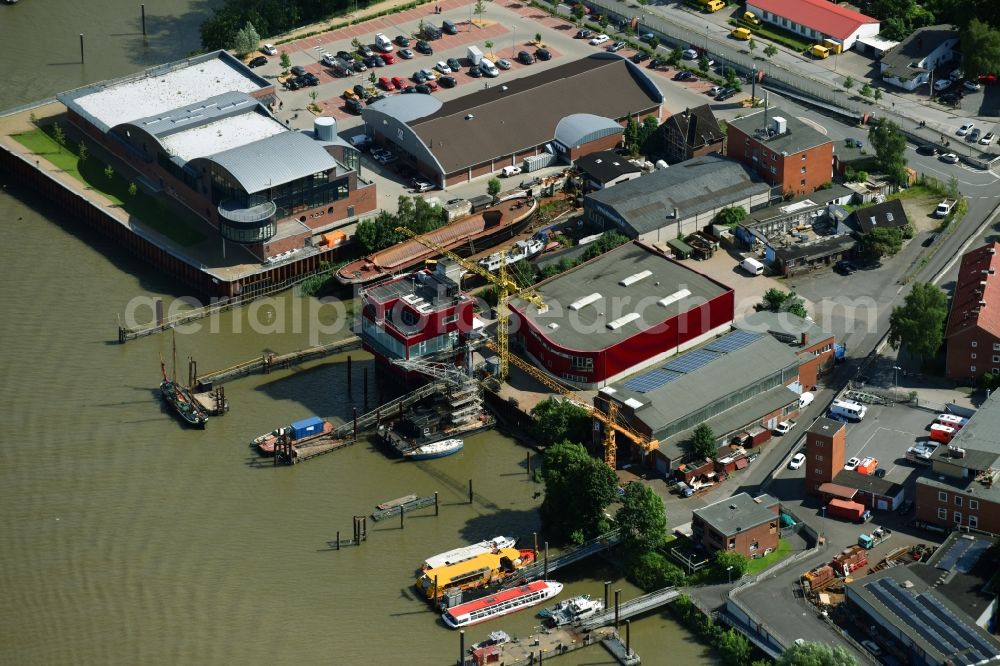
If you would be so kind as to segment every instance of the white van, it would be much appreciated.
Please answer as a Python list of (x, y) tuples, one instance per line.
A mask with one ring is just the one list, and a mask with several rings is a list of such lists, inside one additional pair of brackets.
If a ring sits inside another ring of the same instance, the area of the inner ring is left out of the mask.
[(381, 33), (375, 34), (374, 43), (377, 50), (387, 53), (393, 51), (393, 46), (391, 40), (385, 35)]
[(752, 276), (762, 275), (764, 271), (764, 265), (756, 259), (748, 257), (744, 259), (740, 264), (741, 268)]
[(846, 400), (835, 400), (830, 407), (830, 414), (843, 417), (853, 421), (862, 421), (867, 412), (867, 407), (857, 402)]
[(493, 62), (485, 57), (480, 60), (479, 66), (484, 76), (491, 77), (495, 77), (499, 75), (499, 70)]
[(501, 171), (501, 175), (504, 177), (509, 177), (517, 175), (521, 173), (521, 167), (513, 166), (504, 166)]

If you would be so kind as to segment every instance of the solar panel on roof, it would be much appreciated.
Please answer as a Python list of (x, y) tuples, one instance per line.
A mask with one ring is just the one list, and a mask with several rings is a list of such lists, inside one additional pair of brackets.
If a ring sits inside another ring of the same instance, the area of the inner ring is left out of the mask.
[(959, 559), (956, 566), (959, 571), (963, 573), (969, 573), (975, 566), (981, 555), (990, 547), (990, 543), (984, 540), (976, 540)]
[(897, 588), (894, 581), (885, 578), (865, 586), (877, 599), (940, 653), (944, 655), (951, 655), (957, 651), (945, 637), (939, 633), (939, 623), (922, 619), (916, 611), (912, 597), (901, 588)]
[(652, 391), (677, 378), (683, 376), (682, 374), (659, 368), (639, 376), (631, 379), (623, 384), (623, 388), (643, 393)]
[(1000, 651), (985, 640), (977, 632), (934, 596), (924, 593), (919, 596), (918, 600), (922, 603), (933, 613), (945, 623), (953, 627), (957, 634), (968, 644), (975, 647), (984, 660), (994, 656), (1000, 655)]
[(665, 369), (685, 373), (690, 373), (719, 358), (720, 355), (704, 349), (700, 349), (683, 355), (662, 367)]
[(762, 334), (741, 330), (736, 330), (716, 340), (704, 348), (710, 351), (722, 353), (727, 353), (735, 351), (750, 344), (759, 338)]
[(936, 568), (946, 571), (950, 571), (971, 546), (975, 542), (972, 540), (959, 538), (950, 547), (936, 564)]

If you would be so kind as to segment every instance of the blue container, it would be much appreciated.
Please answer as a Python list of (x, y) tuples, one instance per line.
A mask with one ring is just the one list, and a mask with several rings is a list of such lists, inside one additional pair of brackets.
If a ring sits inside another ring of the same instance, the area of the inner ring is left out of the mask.
[(292, 434), (292, 438), (296, 440), (322, 433), (324, 426), (324, 420), (317, 416), (315, 416), (291, 423)]

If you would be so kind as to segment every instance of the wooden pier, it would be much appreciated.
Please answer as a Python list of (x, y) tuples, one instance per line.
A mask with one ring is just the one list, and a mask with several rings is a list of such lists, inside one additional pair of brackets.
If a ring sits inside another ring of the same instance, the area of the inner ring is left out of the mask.
[(242, 362), (228, 368), (210, 372), (203, 375), (197, 375), (197, 364), (192, 358), (189, 362), (189, 376), (192, 385), (218, 385), (231, 380), (257, 373), (265, 374), (274, 370), (360, 348), (361, 344), (360, 338), (355, 335), (344, 339), (283, 354), (264, 353), (259, 357)]
[[(520, 666), (541, 664), (555, 657), (599, 644), (604, 646), (621, 666), (636, 666), (641, 663), (638, 655), (630, 647), (628, 638), (623, 642), (617, 631), (612, 627), (603, 627), (587, 633), (572, 627), (545, 628), (541, 626), (536, 632), (523, 639), (515, 637), (509, 642), (490, 648), (485, 648), (462, 655), (462, 659), (459, 663), (463, 666), (481, 666), (488, 663), (499, 663), (505, 666)], [(625, 631), (629, 633), (628, 624)]]
[(383, 520), (402, 513), (406, 513), (430, 506), (435, 506), (435, 514), (439, 512), (438, 499), (438, 495), (436, 492), (434, 495), (417, 498), (408, 502), (384, 509), (376, 509), (371, 515), (372, 519), (376, 522)]

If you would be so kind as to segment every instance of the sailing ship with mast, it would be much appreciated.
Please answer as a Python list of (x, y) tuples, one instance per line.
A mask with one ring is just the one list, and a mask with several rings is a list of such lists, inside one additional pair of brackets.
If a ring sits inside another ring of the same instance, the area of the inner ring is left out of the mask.
[(207, 421), (208, 416), (194, 398), (189, 389), (179, 384), (176, 380), (176, 342), (174, 339), (173, 348), (173, 379), (168, 378), (162, 353), (160, 357), (162, 378), (160, 385), (161, 397), (181, 418), (187, 424), (193, 427), (204, 428)]

